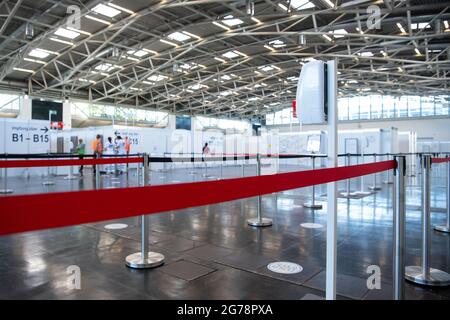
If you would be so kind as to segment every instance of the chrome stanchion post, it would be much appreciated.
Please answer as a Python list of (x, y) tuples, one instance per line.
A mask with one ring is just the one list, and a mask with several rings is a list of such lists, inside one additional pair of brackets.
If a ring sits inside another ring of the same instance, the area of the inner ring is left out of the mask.
[(430, 265), (430, 246), (431, 242), (430, 235), (430, 202), (431, 180), (431, 155), (422, 155), (422, 185), (421, 183), (422, 192), (422, 247), (421, 266), (410, 266), (406, 267), (405, 278), (409, 281), (422, 285), (433, 286), (446, 286), (450, 285), (450, 274), (440, 270), (431, 268)]
[[(373, 176), (373, 185), (368, 188), (373, 191), (377, 191), (381, 190), (381, 187), (377, 185), (377, 175), (379, 174), (375, 173)], [(373, 156), (374, 162), (377, 162), (377, 156), (375, 153)]]
[[(316, 204), (315, 201), (315, 185), (313, 185), (312, 188), (312, 202), (303, 204), (304, 207), (307, 208), (314, 210), (318, 210), (322, 209), (322, 205), (320, 204)], [(312, 170), (315, 170), (315, 157), (313, 156), (311, 157), (312, 161)]]
[[(55, 184), (53, 180), (52, 182), (50, 179), (50, 166), (47, 166), (47, 180), (42, 183), (44, 186), (53, 185)], [(50, 156), (50, 154), (51, 153), (47, 152), (47, 156)], [(49, 157), (48, 159), (50, 159)]]
[[(157, 267), (163, 264), (165, 257), (161, 253), (151, 252), (149, 251), (148, 234), (148, 216), (142, 214), (141, 219), (141, 251), (127, 256), (126, 259), (126, 265), (131, 268), (140, 269)], [(143, 168), (142, 181), (144, 186), (147, 186), (149, 183), (149, 161), (148, 154), (144, 153), (143, 158)]]
[(434, 229), (437, 231), (449, 233), (450, 231), (450, 161), (448, 162), (447, 163), (447, 207), (447, 216), (446, 225), (435, 226)]
[[(7, 186), (8, 175), (7, 173), (7, 169), (5, 166), (4, 171), (4, 188), (2, 189), (0, 189), (0, 194), (8, 194), (13, 193), (13, 191), (12, 189), (8, 189)], [(6, 159), (5, 161), (7, 161)]]
[(405, 250), (405, 178), (406, 160), (404, 156), (396, 157), (397, 167), (394, 172), (395, 177), (394, 184), (393, 207), (394, 211), (393, 218), (393, 241), (393, 296), (394, 300), (404, 300), (404, 290), (405, 268), (404, 262)]
[[(248, 225), (256, 227), (262, 227), (271, 226), (272, 224), (272, 220), (267, 218), (263, 218), (261, 214), (262, 204), (262, 197), (258, 195), (257, 202), (257, 218), (249, 219), (247, 221)], [(257, 167), (256, 165), (257, 171), (257, 176), (261, 176), (261, 158), (260, 154), (257, 154), (257, 159), (256, 157), (257, 163)]]
[[(355, 194), (351, 192), (351, 180), (350, 178), (346, 180), (346, 192), (342, 192), (340, 193), (341, 197), (347, 198), (349, 199), (354, 197), (355, 195)], [(351, 156), (348, 152), (345, 159), (345, 164), (346, 166), (350, 166), (350, 156)]]
[[(95, 164), (95, 170), (96, 168), (95, 177), (95, 185), (97, 190), (101, 188), (101, 181), (100, 166), (99, 164)], [(100, 158), (98, 153), (95, 158), (97, 161)]]

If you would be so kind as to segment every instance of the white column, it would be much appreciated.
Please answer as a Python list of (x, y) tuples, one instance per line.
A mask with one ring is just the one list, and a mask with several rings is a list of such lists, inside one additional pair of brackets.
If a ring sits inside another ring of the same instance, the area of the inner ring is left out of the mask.
[[(326, 300), (336, 300), (336, 282), (337, 260), (337, 184), (334, 182), (328, 184), (327, 189), (327, 230), (326, 253)], [(327, 61), (328, 70), (327, 74), (328, 90), (327, 94), (328, 98), (328, 146), (327, 150), (328, 156), (328, 167), (330, 168), (338, 166), (337, 150), (338, 145), (337, 134), (337, 70), (336, 61)]]

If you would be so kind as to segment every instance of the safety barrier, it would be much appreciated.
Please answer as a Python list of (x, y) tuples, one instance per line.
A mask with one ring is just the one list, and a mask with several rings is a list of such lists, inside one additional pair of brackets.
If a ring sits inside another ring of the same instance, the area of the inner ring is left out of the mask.
[[(394, 208), (394, 243), (397, 244), (394, 249), (394, 299), (402, 299), (404, 290), (403, 286), (404, 224), (405, 211), (404, 200), (404, 171), (405, 161), (404, 157), (399, 157), (394, 160), (332, 168), (326, 168), (269, 175), (235, 178), (222, 180), (166, 185), (148, 186), (150, 158), (144, 153), (143, 158), (127, 159), (131, 161), (141, 161), (143, 168), (143, 186), (139, 187), (52, 193), (33, 195), (16, 195), (0, 197), (0, 235), (54, 228), (136, 216), (141, 216), (141, 251), (127, 256), (126, 265), (133, 268), (146, 268), (160, 266), (164, 261), (164, 255), (148, 251), (148, 215), (164, 212), (258, 196), (259, 208), (261, 203), (260, 196), (287, 190), (314, 186), (394, 169), (397, 177), (395, 189), (397, 199)], [(98, 203), (97, 198), (115, 198), (124, 197), (130, 200), (125, 203)], [(250, 225), (262, 226), (266, 221), (258, 214), (257, 219), (249, 220)], [(115, 164), (115, 159), (94, 159), (89, 162), (103, 163), (113, 161)], [(70, 203), (62, 214), (59, 204)], [(261, 156), (257, 155), (257, 163), (260, 170)], [(77, 164), (89, 160), (72, 160)], [(152, 199), (147, 202), (141, 199)]]
[(450, 233), (450, 157), (445, 157), (447, 158), (433, 158), (432, 160), (432, 164), (438, 164), (445, 163), (447, 164), (446, 168), (447, 186), (446, 208), (446, 212), (447, 216), (445, 225), (434, 226), (434, 229), (441, 232)]
[[(431, 172), (432, 164), (444, 163), (445, 162), (450, 163), (450, 158), (432, 158), (431, 155), (422, 155), (421, 159), (422, 175), (421, 191), (422, 213), (422, 237), (421, 260), (421, 266), (406, 266), (405, 276), (408, 281), (421, 285), (432, 286), (446, 286), (450, 285), (450, 274), (440, 270), (432, 268), (430, 264), (431, 249), (430, 218), (431, 214), (430, 205), (431, 183)], [(448, 206), (447, 204), (447, 227), (448, 225)], [(448, 194), (447, 196), (447, 201), (449, 201)]]

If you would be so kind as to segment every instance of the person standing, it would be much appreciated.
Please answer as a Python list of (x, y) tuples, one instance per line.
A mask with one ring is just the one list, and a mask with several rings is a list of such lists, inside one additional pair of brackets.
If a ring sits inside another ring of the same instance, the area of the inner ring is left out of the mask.
[[(97, 134), (95, 139), (92, 144), (93, 153), (95, 158), (99, 158), (102, 156), (103, 152), (103, 145), (101, 140), (101, 136), (98, 134)], [(96, 172), (96, 165), (93, 166), (94, 171), (94, 175)]]
[[(129, 155), (131, 150), (131, 144), (130, 144), (128, 136), (126, 136), (124, 140), (125, 146), (125, 152), (127, 157), (127, 159)], [(127, 171), (128, 170), (128, 166), (129, 166), (127, 162), (126, 167)]]
[(208, 143), (205, 143), (205, 144), (202, 149), (202, 153), (203, 155), (207, 155), (211, 152), (210, 151)]
[[(109, 137), (107, 138), (107, 142), (105, 145), (104, 152), (105, 150), (105, 155), (114, 155), (115, 153), (115, 146), (113, 142), (111, 137)], [(114, 170), (113, 169), (114, 166), (112, 164), (108, 164), (107, 166), (106, 164), (106, 171), (108, 174), (113, 173)]]
[[(124, 155), (126, 154), (126, 150), (125, 143), (121, 136), (117, 136), (116, 142), (116, 146), (118, 155)], [(121, 175), (124, 171), (124, 164), (118, 164), (118, 170)]]
[[(77, 153), (80, 160), (83, 160), (85, 153), (86, 146), (84, 142), (83, 143), (83, 139), (79, 139), (79, 142), (76, 148)], [(83, 170), (84, 166), (82, 164), (79, 169), (79, 172), (80, 176), (83, 176)]]

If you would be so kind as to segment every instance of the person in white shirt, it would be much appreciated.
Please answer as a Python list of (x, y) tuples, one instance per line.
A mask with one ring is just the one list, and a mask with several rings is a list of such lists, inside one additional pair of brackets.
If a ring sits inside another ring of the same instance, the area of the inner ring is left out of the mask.
[[(107, 142), (104, 147), (104, 154), (107, 155), (114, 155), (115, 152), (114, 151), (115, 147), (112, 141), (112, 139), (113, 138), (109, 137), (107, 138)], [(111, 174), (114, 172), (114, 168), (113, 165), (109, 164), (108, 163), (105, 167), (106, 173)]]
[[(121, 136), (117, 136), (115, 143), (116, 148), (118, 156), (119, 155), (125, 155), (126, 153), (126, 146), (125, 142), (122, 138)], [(117, 169), (121, 175), (125, 170), (125, 165), (123, 164), (118, 164), (117, 167)]]

